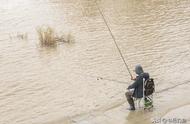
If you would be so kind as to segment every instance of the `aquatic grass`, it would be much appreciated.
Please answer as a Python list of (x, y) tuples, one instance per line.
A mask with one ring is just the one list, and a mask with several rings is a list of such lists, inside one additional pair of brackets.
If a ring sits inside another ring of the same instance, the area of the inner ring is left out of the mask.
[(24, 32), (26, 33), (21, 33), (17, 32), (16, 34), (9, 34), (9, 38), (12, 39), (26, 40), (28, 39), (28, 33)]
[(23, 40), (27, 40), (28, 36), (28, 34), (26, 33), (17, 33), (17, 38)]
[(58, 42), (69, 43), (73, 43), (74, 41), (74, 39), (72, 35), (71, 34), (71, 33), (66, 34), (68, 35), (63, 35), (59, 37), (60, 36), (56, 37), (56, 39)]
[(43, 27), (39, 27), (41, 28), (37, 28), (37, 31), (40, 43), (42, 46), (56, 46), (56, 38), (54, 30), (50, 27), (45, 28)]
[(39, 40), (41, 45), (44, 46), (56, 46), (57, 44), (57, 42), (70, 43), (72, 43), (74, 40), (73, 36), (72, 36), (70, 32), (68, 35), (64, 35), (58, 36), (55, 32), (51, 27), (41, 27), (36, 29), (37, 31)]

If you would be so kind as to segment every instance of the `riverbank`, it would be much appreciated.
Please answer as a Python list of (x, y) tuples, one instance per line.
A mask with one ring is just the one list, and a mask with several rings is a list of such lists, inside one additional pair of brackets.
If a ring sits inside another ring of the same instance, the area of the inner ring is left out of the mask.
[(162, 118), (170, 118), (185, 119), (188, 121), (184, 124), (189, 124), (190, 122), (190, 113), (189, 115), (190, 109), (190, 98), (188, 97), (185, 98), (181, 96), (188, 96), (186, 95), (190, 93), (190, 91), (183, 89), (189, 89), (190, 85), (189, 84), (185, 84), (169, 90), (156, 94), (155, 95), (154, 101), (155, 106), (153, 110), (149, 111), (145, 111), (141, 109), (139, 109), (133, 112), (134, 111), (131, 112), (127, 110), (128, 105), (126, 102), (120, 106), (118, 106), (109, 110), (103, 111), (99, 111), (86, 114), (86, 115), (73, 118), (72, 119), (71, 123), (74, 124), (140, 124), (138, 123), (145, 124), (153, 124), (155, 120)]

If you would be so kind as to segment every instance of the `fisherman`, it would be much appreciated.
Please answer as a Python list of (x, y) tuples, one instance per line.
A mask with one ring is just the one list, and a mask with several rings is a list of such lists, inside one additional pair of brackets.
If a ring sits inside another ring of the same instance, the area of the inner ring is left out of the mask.
[(143, 77), (145, 80), (149, 79), (149, 75), (148, 73), (144, 73), (143, 69), (141, 65), (136, 65), (135, 70), (134, 70), (137, 75), (136, 78), (133, 78), (132, 76), (131, 80), (135, 81), (130, 85), (128, 86), (127, 90), (128, 90), (125, 94), (128, 102), (130, 106), (129, 110), (135, 110), (135, 107), (133, 97), (136, 98), (142, 98), (143, 96)]

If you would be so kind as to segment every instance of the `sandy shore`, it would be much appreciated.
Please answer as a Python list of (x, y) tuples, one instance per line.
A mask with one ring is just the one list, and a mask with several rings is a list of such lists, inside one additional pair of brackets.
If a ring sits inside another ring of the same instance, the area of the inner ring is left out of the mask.
[(173, 123), (182, 123), (186, 124), (184, 123), (189, 124), (190, 122), (190, 113), (189, 115), (190, 109), (190, 104), (188, 105), (186, 105), (170, 111), (159, 120), (161, 123), (170, 123), (168, 122)]
[[(187, 121), (186, 124), (190, 124), (190, 113), (189, 115), (190, 109), (190, 102), (189, 104), (190, 99), (189, 97), (185, 98), (180, 96), (185, 96), (186, 94), (190, 92), (190, 91), (187, 91), (181, 92), (184, 87), (189, 88), (190, 88), (190, 87), (187, 83), (186, 85), (182, 85), (172, 89), (159, 93), (155, 94), (155, 100), (154, 98), (155, 104), (154, 102), (155, 106), (154, 109), (149, 111), (145, 111), (142, 109), (137, 109), (136, 111), (132, 112), (128, 111), (127, 109), (128, 105), (126, 102), (123, 104), (119, 106), (113, 107), (112, 109), (104, 111), (95, 111), (82, 116), (75, 117), (73, 118), (69, 121), (66, 123), (79, 124), (140, 124), (138, 123), (145, 124), (150, 124), (155, 123), (156, 120), (161, 119), (171, 119), (175, 118), (180, 119), (184, 119)], [(167, 100), (166, 96), (167, 97), (169, 98)]]

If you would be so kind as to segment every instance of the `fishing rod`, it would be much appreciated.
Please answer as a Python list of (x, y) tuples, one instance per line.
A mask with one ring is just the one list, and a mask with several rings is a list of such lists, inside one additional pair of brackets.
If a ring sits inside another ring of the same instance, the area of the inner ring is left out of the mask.
[(132, 80), (133, 77), (127, 64), (125, 60), (119, 47), (113, 34), (103, 14), (103, 13), (99, 7), (96, 1), (95, 2), (95, 3), (99, 11), (99, 12), (101, 15), (104, 21), (104, 23), (105, 23), (112, 38), (115, 44), (122, 59), (131, 77)]

